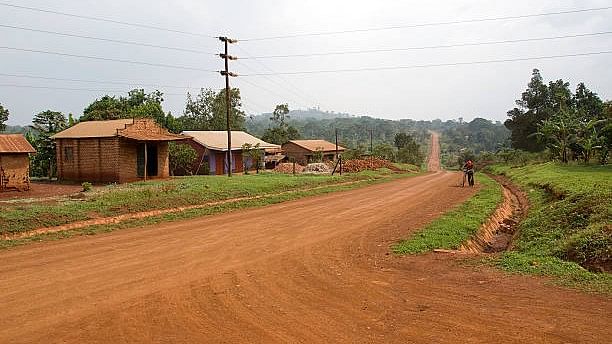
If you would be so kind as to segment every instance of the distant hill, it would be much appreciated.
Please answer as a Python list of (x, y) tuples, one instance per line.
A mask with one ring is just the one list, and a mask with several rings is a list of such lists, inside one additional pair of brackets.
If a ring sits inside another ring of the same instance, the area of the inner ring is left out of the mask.
[[(477, 118), (470, 122), (465, 122), (461, 119), (444, 121), (437, 119), (430, 121), (417, 121), (409, 119), (393, 120), (363, 116), (357, 117), (344, 113), (326, 112), (315, 109), (295, 110), (290, 112), (288, 123), (297, 129), (303, 139), (323, 139), (333, 142), (335, 138), (335, 130), (338, 129), (339, 141), (343, 146), (350, 148), (369, 147), (371, 132), (373, 144), (385, 143), (393, 145), (395, 134), (400, 133), (407, 133), (416, 138), (418, 143), (427, 143), (429, 129), (442, 133), (442, 143), (448, 143), (453, 149), (457, 147), (469, 148), (477, 153), (481, 151), (493, 151), (505, 145), (509, 136), (509, 131), (499, 122), (494, 122), (481, 118)], [(271, 114), (262, 114), (247, 118), (245, 125), (248, 132), (260, 138), (267, 129), (274, 125), (270, 120)]]
[(29, 128), (26, 126), (15, 126), (7, 125), (7, 127), (4, 133), (23, 133), (27, 132)]

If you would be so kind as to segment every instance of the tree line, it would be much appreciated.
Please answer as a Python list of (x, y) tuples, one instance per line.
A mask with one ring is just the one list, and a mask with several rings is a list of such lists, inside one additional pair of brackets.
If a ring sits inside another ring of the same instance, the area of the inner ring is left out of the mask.
[(581, 160), (586, 163), (597, 157), (600, 163), (605, 164), (608, 160), (609, 151), (612, 146), (612, 101), (605, 102), (582, 82), (577, 85), (574, 93), (570, 88), (570, 84), (561, 79), (550, 81), (546, 84), (539, 70), (534, 69), (526, 90), (521, 95), (520, 99), (516, 100), (516, 107), (508, 111), (505, 125), (511, 132), (511, 144), (513, 148), (531, 152), (541, 152), (547, 149), (552, 159), (566, 163), (572, 160)]

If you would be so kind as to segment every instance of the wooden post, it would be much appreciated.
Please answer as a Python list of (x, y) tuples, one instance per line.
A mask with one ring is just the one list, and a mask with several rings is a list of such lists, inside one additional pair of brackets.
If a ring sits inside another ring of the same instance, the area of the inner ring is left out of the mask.
[(147, 172), (148, 160), (147, 153), (148, 155), (147, 148), (147, 144), (145, 140), (144, 147), (144, 181), (148, 180), (147, 179)]

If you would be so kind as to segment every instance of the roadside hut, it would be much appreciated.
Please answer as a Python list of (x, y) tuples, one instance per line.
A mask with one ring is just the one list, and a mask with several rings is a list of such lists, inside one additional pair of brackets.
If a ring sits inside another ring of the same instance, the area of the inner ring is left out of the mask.
[(58, 179), (63, 180), (98, 182), (117, 182), (122, 183), (157, 178), (169, 178), (169, 159), (168, 142), (185, 139), (182, 136), (170, 133), (152, 119), (146, 118), (138, 119), (124, 119), (104, 121), (89, 121), (79, 123), (51, 137), (56, 141), (57, 157)]
[[(320, 154), (323, 162), (335, 160), (336, 149), (336, 145), (325, 140), (292, 140), (282, 145), (282, 150), (289, 159), (303, 165), (313, 162), (315, 156)], [(345, 147), (338, 146), (338, 153), (340, 154), (345, 151)]]
[[(221, 175), (227, 173), (228, 168), (227, 157), (227, 131), (184, 131), (182, 134), (192, 139), (182, 142), (188, 144), (198, 152), (198, 157), (194, 171), (205, 171), (212, 175)], [(280, 146), (266, 142), (243, 131), (232, 131), (231, 141), (232, 141), (231, 153), (232, 161), (232, 172), (243, 172), (244, 168), (242, 152), (242, 148), (244, 144), (249, 144), (254, 147), (259, 143), (259, 147), (262, 151), (273, 150), (279, 150)]]
[(35, 150), (25, 138), (22, 134), (2, 134), (0, 137), (0, 192), (10, 189), (16, 189), (20, 191), (29, 190), (30, 186), (29, 171), (29, 154), (37, 152)]

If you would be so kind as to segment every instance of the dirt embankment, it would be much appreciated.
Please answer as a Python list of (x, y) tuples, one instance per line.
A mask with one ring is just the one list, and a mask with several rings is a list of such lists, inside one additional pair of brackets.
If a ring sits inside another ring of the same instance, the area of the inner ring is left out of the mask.
[(519, 188), (510, 182), (507, 178), (499, 176), (490, 176), (494, 179), (503, 187), (503, 200), (492, 215), (479, 229), (477, 233), (460, 247), (459, 251), (474, 253), (489, 253), (500, 252), (510, 248), (514, 239), (518, 234), (518, 224), (526, 217), (529, 205), (527, 197)]

